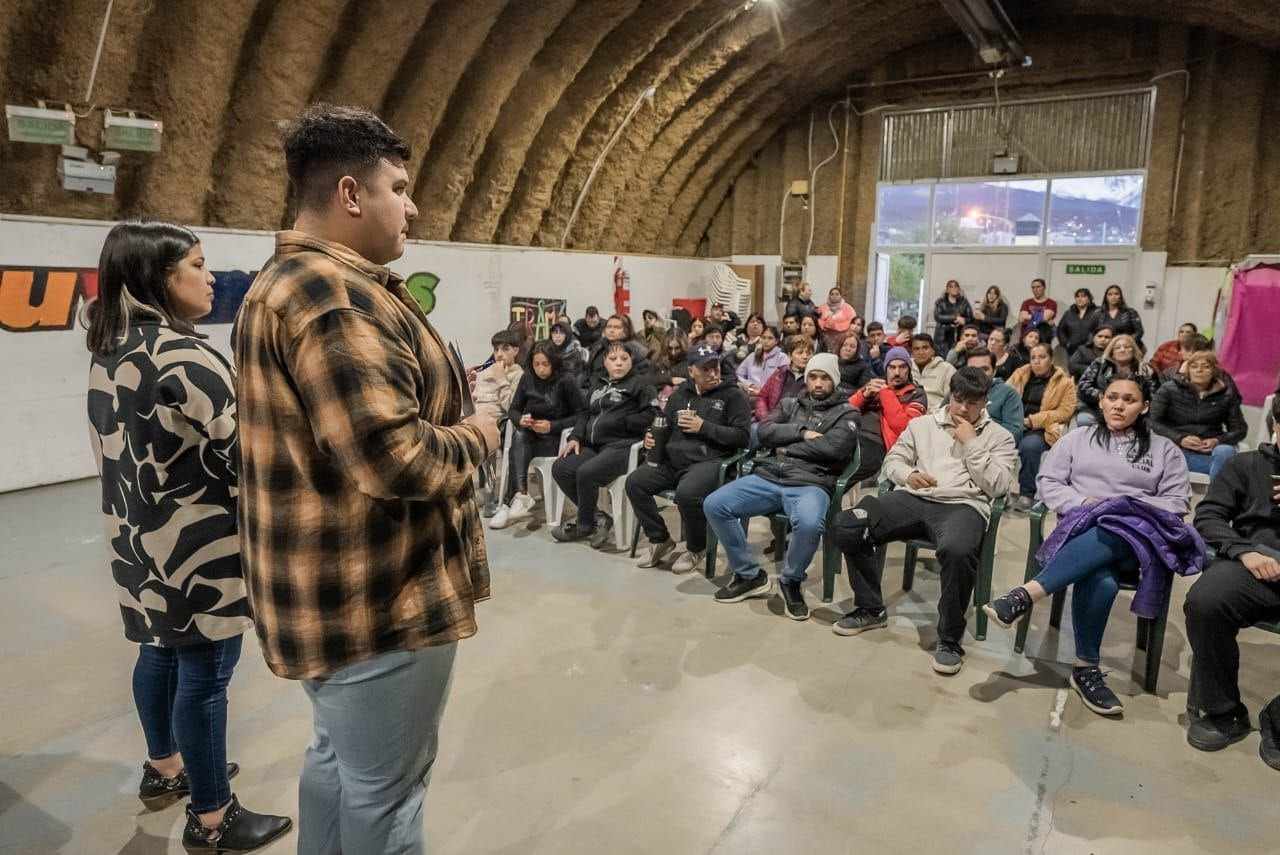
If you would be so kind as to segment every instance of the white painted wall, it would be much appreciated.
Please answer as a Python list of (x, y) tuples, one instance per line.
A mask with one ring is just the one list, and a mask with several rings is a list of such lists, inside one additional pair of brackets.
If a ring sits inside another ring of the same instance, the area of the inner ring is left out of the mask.
[[(441, 277), (432, 323), (447, 337), (457, 342), (469, 362), (477, 362), (487, 355), (489, 336), (507, 324), (511, 297), (542, 296), (567, 299), (570, 315), (580, 317), (587, 304), (596, 304), (606, 316), (613, 310), (613, 257), (607, 254), (413, 241), (393, 268), (404, 275), (426, 270)], [(13, 333), (0, 330), (0, 450), (0, 492), (91, 476), (95, 469), (88, 443), (85, 404), (88, 359), (82, 330)], [(102, 243), (112, 223), (0, 217), (0, 266), (96, 267)], [(626, 255), (622, 262), (630, 277), (632, 315), (637, 318), (644, 307), (669, 312), (672, 297), (703, 297), (714, 261)], [(257, 270), (271, 254), (274, 242), (271, 233), (197, 228), (212, 270)], [(228, 352), (230, 324), (202, 326), (214, 345)]]

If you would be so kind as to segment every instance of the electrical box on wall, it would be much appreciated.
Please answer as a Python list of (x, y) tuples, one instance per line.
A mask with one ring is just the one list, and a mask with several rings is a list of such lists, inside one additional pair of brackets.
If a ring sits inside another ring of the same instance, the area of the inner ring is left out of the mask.
[(997, 175), (1002, 174), (1017, 174), (1019, 170), (1019, 155), (1001, 155), (993, 158), (992, 165), (992, 173)]
[(804, 266), (800, 264), (781, 263), (777, 269), (777, 280), (775, 290), (776, 300), (782, 302), (791, 299), (796, 293), (799, 283), (804, 279)]

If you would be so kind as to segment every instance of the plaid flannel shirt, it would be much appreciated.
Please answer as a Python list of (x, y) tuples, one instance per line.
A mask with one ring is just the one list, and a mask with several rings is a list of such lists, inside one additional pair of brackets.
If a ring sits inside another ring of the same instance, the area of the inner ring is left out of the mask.
[(348, 249), (292, 230), (277, 234), (276, 253), (257, 276), (238, 314), (231, 337), (239, 373), (236, 382), (241, 446), (239, 515), (245, 573), (263, 655), (274, 674), (293, 679), (317, 678), (384, 652), (450, 643), (476, 633), (474, 603), (489, 596), (488, 565), (471, 476), (489, 452), (480, 430), (460, 423), (465, 378), (399, 277)]

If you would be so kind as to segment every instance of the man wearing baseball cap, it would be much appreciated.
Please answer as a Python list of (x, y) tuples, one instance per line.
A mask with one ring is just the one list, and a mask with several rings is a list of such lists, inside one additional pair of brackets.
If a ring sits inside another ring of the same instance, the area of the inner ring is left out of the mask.
[(708, 521), (725, 549), (734, 578), (714, 595), (718, 603), (733, 603), (769, 594), (773, 584), (748, 545), (741, 519), (784, 512), (789, 516), (792, 534), (779, 584), (788, 618), (806, 621), (810, 611), (801, 591), (808, 567), (822, 537), (832, 486), (854, 455), (858, 442), (858, 415), (835, 390), (840, 378), (836, 355), (827, 353), (813, 355), (806, 368), (806, 390), (798, 397), (781, 400), (775, 418), (758, 426), (760, 447), (753, 472), (714, 491), (703, 506)]
[[(689, 381), (679, 385), (666, 402), (661, 427), (657, 424), (645, 435), (646, 463), (628, 475), (625, 488), (638, 521), (652, 545), (638, 565), (642, 567), (659, 567), (674, 557), (672, 573), (690, 572), (705, 559), (707, 522), (702, 507), (707, 496), (718, 486), (720, 465), (727, 458), (748, 446), (752, 407), (734, 375), (722, 376), (720, 351), (705, 343), (694, 348), (687, 358)], [(675, 544), (658, 510), (655, 495), (673, 489), (685, 536), (687, 551), (677, 557)]]

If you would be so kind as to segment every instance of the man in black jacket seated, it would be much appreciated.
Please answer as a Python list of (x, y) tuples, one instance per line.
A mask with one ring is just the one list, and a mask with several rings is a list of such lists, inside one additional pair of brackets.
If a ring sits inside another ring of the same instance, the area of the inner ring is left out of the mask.
[(762, 448), (752, 473), (714, 491), (704, 505), (705, 516), (725, 550), (734, 578), (714, 595), (717, 602), (732, 603), (769, 594), (773, 583), (751, 552), (740, 519), (785, 511), (789, 518), (792, 533), (780, 585), (788, 618), (806, 621), (810, 612), (800, 589), (822, 536), (832, 488), (841, 471), (850, 463), (858, 442), (859, 415), (835, 390), (839, 379), (838, 362), (834, 354), (816, 354), (806, 367), (806, 392), (799, 397), (781, 400), (775, 420), (760, 424), (757, 434)]
[(722, 380), (721, 353), (703, 343), (688, 356), (689, 382), (683, 383), (668, 398), (665, 409), (665, 427), (651, 429), (644, 439), (648, 463), (629, 474), (625, 488), (639, 523), (652, 545), (639, 563), (639, 567), (658, 567), (671, 558), (676, 548), (656, 504), (655, 495), (674, 488), (676, 503), (683, 521), (687, 551), (673, 562), (672, 573), (689, 572), (705, 558), (707, 525), (702, 506), (707, 496), (717, 488), (720, 465), (727, 457), (748, 446), (751, 415), (749, 400), (734, 376)]
[[(1280, 429), (1280, 399), (1274, 400), (1268, 418), (1272, 442), (1261, 444), (1258, 451), (1240, 453), (1229, 460), (1213, 482), (1195, 512), (1195, 527), (1218, 555), (1194, 584), (1185, 599), (1186, 632), (1194, 653), (1188, 697), (1188, 742), (1197, 749), (1214, 752), (1250, 734), (1249, 712), (1242, 702), (1238, 683), (1239, 657), (1237, 631), (1259, 621), (1280, 622)], [(1260, 712), (1261, 757), (1271, 768), (1280, 769), (1280, 697), (1276, 697)]]

